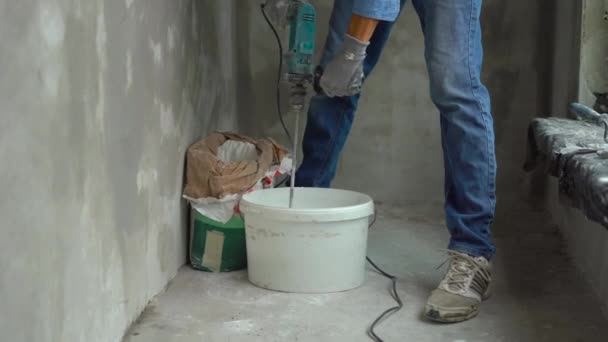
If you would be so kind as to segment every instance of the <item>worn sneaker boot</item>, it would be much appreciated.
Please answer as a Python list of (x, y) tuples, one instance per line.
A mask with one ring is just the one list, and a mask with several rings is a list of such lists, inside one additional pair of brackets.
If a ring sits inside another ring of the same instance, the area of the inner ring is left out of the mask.
[(491, 273), (489, 261), (483, 257), (473, 257), (463, 253), (453, 251), (449, 251), (450, 265), (448, 270), (444, 278), (440, 283), (437, 289), (433, 291), (427, 302), (424, 313), (426, 318), (433, 321), (444, 323), (450, 323), (461, 322), (475, 317), (478, 313), (481, 302), (489, 297), (490, 293)]

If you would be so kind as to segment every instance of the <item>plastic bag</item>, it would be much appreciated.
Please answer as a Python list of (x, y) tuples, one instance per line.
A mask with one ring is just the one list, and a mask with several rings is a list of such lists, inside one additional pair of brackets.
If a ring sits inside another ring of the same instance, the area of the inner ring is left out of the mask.
[(287, 150), (280, 146), (270, 139), (261, 139), (257, 140), (231, 133), (221, 133), (217, 132), (194, 144), (188, 149), (186, 161), (186, 184), (183, 195), (197, 211), (211, 219), (223, 223), (228, 222), (233, 215), (238, 212), (238, 204), (243, 194), (255, 190), (273, 187), (277, 176), (289, 173), (291, 169), (291, 160), (287, 156)]

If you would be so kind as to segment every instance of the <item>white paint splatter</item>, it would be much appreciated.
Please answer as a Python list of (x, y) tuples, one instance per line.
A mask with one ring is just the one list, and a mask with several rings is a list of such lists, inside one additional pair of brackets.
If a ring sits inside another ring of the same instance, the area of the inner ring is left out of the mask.
[(236, 333), (244, 333), (251, 332), (254, 328), (255, 326), (252, 320), (236, 320), (232, 321), (224, 322), (224, 327), (229, 330)]
[(133, 81), (132, 59), (132, 56), (131, 51), (127, 51), (126, 60), (126, 76), (125, 93), (127, 93), (130, 89), (132, 85)]
[(162, 138), (172, 136), (177, 130), (174, 117), (173, 106), (170, 104), (165, 106), (162, 102), (160, 105), (160, 125), (162, 136)]
[(38, 13), (39, 19), (38, 23), (43, 46), (44, 47), (41, 54), (42, 62), (40, 66), (39, 76), (41, 80), (42, 90), (42, 94), (51, 98), (56, 98), (59, 92), (61, 75), (63, 70), (61, 61), (62, 55), (62, 47), (65, 37), (65, 24), (63, 16), (59, 7), (50, 3), (42, 3)]
[(106, 51), (107, 35), (105, 22), (103, 2), (99, 2), (101, 7), (98, 11), (97, 21), (96, 44), (96, 48), (99, 66), (98, 79), (98, 101), (96, 107), (95, 115), (98, 128), (101, 132), (102, 136), (104, 135), (104, 124), (103, 126), (105, 111), (105, 72), (107, 68), (107, 56)]
[(107, 34), (105, 24), (105, 20), (103, 8), (99, 12), (97, 18), (96, 46), (98, 55), (98, 57), (102, 57), (100, 61), (104, 69), (106, 65), (105, 48), (107, 40)]
[(180, 208), (179, 210), (180, 201), (175, 199), (180, 197), (179, 194), (175, 197), (171, 197), (163, 196), (160, 200), (161, 205), (162, 209), (162, 216), (161, 223), (165, 225), (171, 225), (175, 222), (179, 222)]
[(137, 174), (136, 185), (137, 183), (138, 194), (145, 190), (148, 189), (157, 183), (158, 173), (156, 169), (149, 168), (145, 169), (140, 169)]
[(44, 86), (45, 94), (50, 97), (54, 98), (58, 95), (59, 89), (59, 84), (61, 72), (59, 71), (60, 66), (56, 64), (48, 63), (50, 64), (45, 65), (41, 72), (42, 82)]
[(135, 0), (125, 0), (125, 5), (128, 10), (132, 5), (134, 1)]
[(149, 46), (152, 51), (153, 55), (154, 61), (157, 66), (162, 64), (163, 59), (162, 46), (160, 42), (156, 42), (151, 38), (149, 38)]
[(80, 19), (82, 19), (82, 5), (80, 1), (77, 1), (73, 3), (72, 8), (75, 18)]
[(305, 298), (305, 301), (310, 304), (320, 306), (325, 306), (330, 298), (329, 296), (325, 295), (312, 295), (310, 296)]
[(44, 3), (41, 7), (39, 12), (40, 18), (40, 26), (44, 40), (49, 47), (55, 47), (60, 45), (63, 43), (65, 34), (65, 23), (61, 12), (59, 8), (48, 3)]
[(173, 50), (175, 47), (175, 32), (174, 34), (175, 29), (172, 24), (168, 27), (167, 38), (168, 46), (169, 50)]

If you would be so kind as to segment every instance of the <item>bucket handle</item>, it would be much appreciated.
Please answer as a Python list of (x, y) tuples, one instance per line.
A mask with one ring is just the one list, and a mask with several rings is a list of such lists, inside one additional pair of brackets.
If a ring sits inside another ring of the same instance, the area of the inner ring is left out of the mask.
[(370, 223), (368, 225), (368, 229), (370, 229), (375, 225), (377, 218), (377, 211), (375, 208), (373, 214), (369, 216), (371, 219)]

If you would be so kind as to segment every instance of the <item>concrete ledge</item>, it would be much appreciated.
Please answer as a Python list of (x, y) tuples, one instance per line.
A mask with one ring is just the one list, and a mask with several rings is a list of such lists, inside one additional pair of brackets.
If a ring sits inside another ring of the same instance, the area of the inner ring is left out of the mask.
[[(591, 286), (598, 297), (603, 311), (608, 314), (608, 231), (598, 224), (587, 220), (581, 211), (573, 208), (562, 205), (559, 200), (558, 189), (558, 179), (551, 178), (548, 185), (547, 205), (554, 221), (565, 237), (569, 251), (575, 265), (582, 273)], [(545, 281), (551, 281), (550, 278)]]
[(608, 229), (608, 159), (604, 159), (600, 154), (607, 151), (608, 146), (603, 139), (603, 128), (585, 122), (559, 118), (533, 119), (529, 129), (528, 154), (525, 169), (529, 171), (541, 166), (546, 172), (559, 179), (558, 187), (559, 191), (558, 196), (562, 202), (572, 207), (581, 209), (585, 216), (592, 220), (601, 224)]

